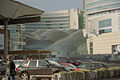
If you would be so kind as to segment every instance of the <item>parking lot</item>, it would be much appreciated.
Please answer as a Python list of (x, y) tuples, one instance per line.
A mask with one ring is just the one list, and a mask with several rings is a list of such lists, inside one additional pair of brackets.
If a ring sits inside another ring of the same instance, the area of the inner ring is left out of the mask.
[[(17, 64), (16, 71), (19, 75), (19, 78), (17, 74), (16, 79), (17, 80), (29, 80), (27, 79), (34, 80), (51, 80), (53, 74), (64, 71), (68, 72), (70, 71), (74, 71), (89, 70), (94, 70), (103, 68), (107, 69), (113, 66), (118, 66), (117, 64), (109, 63), (100, 62), (89, 60), (79, 60), (75, 59), (77, 60), (73, 59), (75, 60), (71, 59), (73, 60), (69, 59), (61, 59), (56, 61), (56, 59), (52, 60), (50, 60), (52, 59), (48, 60), (48, 57), (46, 61), (46, 59), (40, 60), (15, 60), (14, 62), (16, 66)], [(108, 80), (119, 80), (119, 78), (113, 78), (111, 79), (105, 79)], [(5, 76), (1, 76), (1, 79), (5, 80)], [(5, 68), (5, 64), (3, 64), (3, 68)]]

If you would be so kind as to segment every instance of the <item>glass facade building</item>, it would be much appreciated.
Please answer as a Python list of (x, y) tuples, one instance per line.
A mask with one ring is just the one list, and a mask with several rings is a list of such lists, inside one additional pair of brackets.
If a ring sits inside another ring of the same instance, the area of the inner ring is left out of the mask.
[(46, 12), (41, 15), (40, 22), (28, 23), (17, 25), (18, 24), (13, 25), (9, 25), (9, 27), (8, 27), (10, 31), (11, 35), (10, 34), (11, 40), (11, 45), (14, 45), (12, 46), (11, 46), (11, 50), (23, 50), (26, 45), (24, 33), (30, 33), (38, 30), (53, 29), (69, 30), (70, 29), (79, 29), (79, 16), (81, 13), (78, 8), (73, 8), (75, 9), (64, 10), (54, 11), (50, 11)]

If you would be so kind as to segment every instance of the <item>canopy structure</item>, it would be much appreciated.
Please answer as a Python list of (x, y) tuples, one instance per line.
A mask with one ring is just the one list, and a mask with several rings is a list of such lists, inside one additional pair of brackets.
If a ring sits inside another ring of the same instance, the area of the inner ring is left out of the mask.
[(52, 53), (54, 51), (48, 51), (36, 50), (26, 50), (24, 51), (10, 51), (9, 55), (10, 54), (24, 54), (22, 55), (27, 54), (35, 54), (48, 53)]
[[(4, 51), (5, 59), (8, 54), (8, 39), (7, 35), (8, 37), (8, 32), (7, 27), (9, 26), (6, 26), (10, 23), (14, 23), (14, 24), (16, 23), (14, 22), (19, 23), (19, 20), (26, 18), (24, 17), (27, 16), (33, 15), (31, 16), (36, 15), (41, 15), (44, 11), (34, 8), (19, 2), (14, 0), (1, 0), (0, 3), (0, 22), (3, 26), (3, 23), (5, 25), (4, 28), (5, 32), (4, 39)], [(23, 19), (22, 24), (24, 21)], [(16, 21), (17, 19), (17, 22)], [(20, 22), (21, 24), (21, 21)]]
[(22, 16), (30, 15), (34, 15), (39, 14), (39, 15), (43, 13), (43, 11), (29, 6), (19, 2), (12, 0), (1, 0), (0, 3), (0, 19), (7, 18), (15, 19), (16, 18)]

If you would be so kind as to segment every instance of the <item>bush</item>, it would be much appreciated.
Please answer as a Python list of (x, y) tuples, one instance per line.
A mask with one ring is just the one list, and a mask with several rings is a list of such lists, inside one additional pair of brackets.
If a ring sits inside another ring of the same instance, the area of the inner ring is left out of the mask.
[(84, 71), (85, 75), (85, 80), (89, 80), (90, 76), (90, 70), (86, 70)]
[[(60, 72), (61, 76), (61, 79), (59, 80), (89, 80), (91, 78), (97, 78), (97, 80), (106, 79), (107, 78), (116, 77), (120, 76), (120, 67), (113, 67), (115, 68), (104, 69), (104, 68), (93, 70), (88, 70), (76, 71), (64, 72)], [(92, 72), (93, 72), (94, 77), (89, 77), (93, 75), (90, 75), (91, 71)]]

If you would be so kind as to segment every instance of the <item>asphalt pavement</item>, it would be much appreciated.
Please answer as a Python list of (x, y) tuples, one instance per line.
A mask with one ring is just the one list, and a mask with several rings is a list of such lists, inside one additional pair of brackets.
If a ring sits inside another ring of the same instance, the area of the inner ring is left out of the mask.
[(120, 80), (120, 77), (114, 77), (116, 78), (106, 79), (101, 79), (104, 80)]

